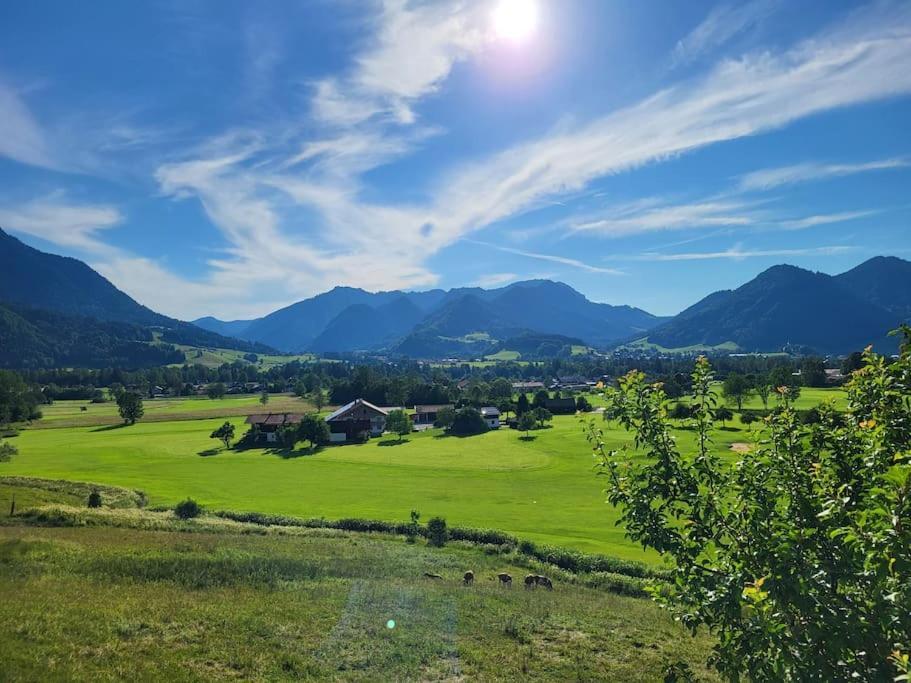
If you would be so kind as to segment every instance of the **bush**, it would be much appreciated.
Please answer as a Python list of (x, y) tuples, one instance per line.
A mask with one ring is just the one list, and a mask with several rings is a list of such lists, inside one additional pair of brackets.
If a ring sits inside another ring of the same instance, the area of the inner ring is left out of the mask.
[(488, 431), (489, 427), (478, 410), (472, 407), (467, 407), (456, 411), (452, 424), (449, 430), (452, 434), (463, 436), (479, 434)]
[(89, 495), (87, 501), (87, 507), (92, 508), (100, 508), (102, 505), (102, 498), (100, 492), (97, 490), (93, 490)]
[(7, 461), (11, 459), (13, 455), (17, 454), (18, 452), (17, 448), (11, 444), (3, 442), (4, 443), (0, 443), (0, 462)]
[(429, 544), (436, 547), (440, 547), (444, 546), (448, 538), (448, 533), (445, 519), (441, 517), (432, 517), (427, 524), (427, 534)]
[(184, 520), (198, 517), (202, 512), (202, 507), (197, 502), (190, 498), (187, 499), (177, 504), (174, 511), (177, 517)]

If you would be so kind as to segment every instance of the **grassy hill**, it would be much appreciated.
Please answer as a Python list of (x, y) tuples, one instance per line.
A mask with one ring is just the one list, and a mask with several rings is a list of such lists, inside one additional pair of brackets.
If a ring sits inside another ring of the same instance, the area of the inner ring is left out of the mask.
[[(170, 513), (125, 512), (83, 517), (93, 525), (86, 528), (45, 528), (30, 526), (21, 518), (0, 527), (0, 655), (6, 680), (94, 680), (112, 678), (140, 680), (256, 679), (397, 680), (659, 680), (668, 664), (685, 660), (702, 679), (714, 680), (703, 665), (712, 641), (705, 633), (692, 638), (653, 603), (557, 579), (554, 591), (501, 588), (493, 578), (497, 572), (509, 571), (519, 584), (529, 570), (509, 555), (490, 554), (457, 543), (438, 549), (392, 537), (298, 529), (264, 530), (233, 523), (177, 522)], [(156, 520), (156, 531), (96, 525), (129, 523)], [(477, 573), (476, 585), (464, 587), (459, 579), (467, 568)], [(424, 572), (439, 574), (443, 579), (425, 579)]]

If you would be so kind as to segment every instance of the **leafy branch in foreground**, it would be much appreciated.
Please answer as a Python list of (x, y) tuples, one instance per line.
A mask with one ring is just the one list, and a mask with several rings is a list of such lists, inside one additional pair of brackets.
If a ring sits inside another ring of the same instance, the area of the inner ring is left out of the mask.
[(621, 522), (628, 537), (671, 558), (674, 567), (670, 584), (652, 592), (691, 631), (705, 625), (719, 637), (711, 663), (730, 680), (746, 676), (756, 680), (908, 680), (911, 639), (911, 328), (904, 327), (905, 344), (896, 362), (866, 350), (863, 365), (848, 385), (849, 405), (844, 415), (825, 403), (819, 410), (819, 423), (804, 426), (782, 391), (782, 406), (765, 419), (760, 443), (734, 463), (724, 460), (712, 449), (713, 372), (706, 358), (698, 359), (693, 373), (692, 427), (696, 437), (696, 449), (681, 451), (672, 433), (663, 386), (646, 382), (643, 372), (630, 372), (610, 394), (609, 415), (634, 434), (633, 448), (607, 449), (601, 431), (590, 422), (586, 430), (607, 483), (608, 501), (621, 508)]

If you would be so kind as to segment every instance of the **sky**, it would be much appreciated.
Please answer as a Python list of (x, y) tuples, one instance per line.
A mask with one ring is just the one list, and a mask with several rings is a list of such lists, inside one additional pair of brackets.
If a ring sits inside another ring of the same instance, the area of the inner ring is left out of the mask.
[(835, 274), (882, 253), (911, 259), (911, 1), (772, 0), (721, 2), (646, 0), (494, 0), (431, 2), (340, 0), (281, 2), (171, 0), (70, 2), (0, 3), (0, 227), (42, 250), (81, 258), (143, 304), (181, 319), (256, 317), (341, 284), (375, 290), (499, 286), (523, 279), (546, 278), (567, 282), (594, 301), (638, 306), (658, 315), (674, 314), (715, 290), (737, 287), (773, 264), (786, 263)]

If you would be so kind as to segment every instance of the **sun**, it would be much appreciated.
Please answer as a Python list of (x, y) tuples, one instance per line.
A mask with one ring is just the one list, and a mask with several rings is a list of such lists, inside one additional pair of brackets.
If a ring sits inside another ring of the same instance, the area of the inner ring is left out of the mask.
[(502, 39), (517, 43), (525, 42), (534, 34), (538, 23), (538, 8), (535, 0), (498, 0), (492, 15), (493, 28), (497, 36)]

